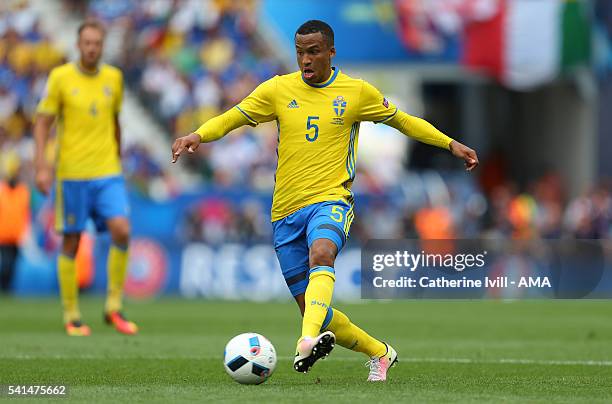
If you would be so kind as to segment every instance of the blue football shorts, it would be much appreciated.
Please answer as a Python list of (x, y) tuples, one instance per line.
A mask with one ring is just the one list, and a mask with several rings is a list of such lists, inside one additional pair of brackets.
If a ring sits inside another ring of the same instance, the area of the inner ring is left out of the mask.
[(346, 242), (354, 215), (352, 206), (344, 201), (332, 201), (316, 203), (305, 207), (280, 220), (273, 222), (273, 243), (286, 282), (293, 296), (304, 293), (308, 283), (309, 261), (309, 248), (315, 240), (324, 238), (333, 241), (339, 253)]
[(55, 208), (55, 216), (56, 230), (61, 233), (79, 233), (85, 230), (88, 218), (92, 219), (98, 231), (103, 231), (107, 229), (106, 222), (110, 219), (118, 217), (128, 217), (129, 211), (128, 198), (124, 179), (121, 175), (87, 180), (57, 180), (53, 193)]

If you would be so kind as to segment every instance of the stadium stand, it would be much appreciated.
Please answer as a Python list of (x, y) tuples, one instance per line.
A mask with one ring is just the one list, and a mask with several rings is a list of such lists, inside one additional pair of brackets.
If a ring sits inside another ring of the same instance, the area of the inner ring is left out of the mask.
[[(127, 82), (136, 89), (144, 103), (174, 136), (186, 133), (208, 118), (233, 105), (263, 80), (286, 69), (257, 38), (256, 2), (204, 2), (208, 8), (197, 7), (203, 2), (186, 1), (182, 2), (112, 2), (93, 0), (86, 9), (63, 2), (73, 10), (102, 19), (114, 30), (120, 31), (125, 39), (118, 63), (124, 69)], [(484, 161), (480, 180), (470, 182), (456, 175), (408, 172), (381, 188), (362, 167), (356, 187), (364, 197), (359, 199), (357, 220), (353, 229), (354, 243), (373, 237), (427, 236), (428, 232), (420, 224), (424, 217), (447, 226), (447, 236), (462, 237), (483, 235), (509, 237), (610, 237), (612, 233), (612, 197), (609, 184), (603, 183), (569, 201), (563, 192), (563, 181), (555, 172), (536, 179), (520, 190), (499, 167), (500, 177), (490, 179), (495, 166)], [(40, 30), (37, 16), (25, 0), (3, 9), (0, 18), (0, 149), (3, 157), (15, 153), (21, 160), (22, 178), (31, 180), (32, 139), (30, 131), (33, 111), (49, 70), (64, 61), (64, 56)], [(192, 170), (199, 175), (201, 187), (252, 192), (256, 195), (270, 192), (274, 184), (276, 129), (272, 124), (254, 129), (244, 129), (242, 134), (200, 149), (200, 158), (188, 159)], [(203, 199), (192, 207), (182, 235), (189, 239), (212, 241), (224, 238), (242, 241), (269, 239), (267, 204), (255, 195), (250, 204), (236, 203), (230, 196), (214, 200)], [(169, 177), (168, 168), (151, 157), (146, 148), (137, 144), (124, 151), (124, 169), (133, 191), (145, 196), (150, 195), (156, 179)]]

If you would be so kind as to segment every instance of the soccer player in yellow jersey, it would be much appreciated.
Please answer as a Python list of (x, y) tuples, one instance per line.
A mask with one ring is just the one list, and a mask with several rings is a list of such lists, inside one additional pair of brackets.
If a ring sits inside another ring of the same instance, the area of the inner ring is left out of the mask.
[[(130, 225), (128, 218), (128, 203), (124, 180), (121, 173), (120, 150), (120, 130), (118, 116), (121, 108), (123, 85), (122, 73), (117, 68), (100, 63), (105, 33), (104, 27), (95, 21), (86, 21), (78, 29), (78, 47), (80, 55), (79, 61), (59, 66), (51, 71), (44, 94), (38, 106), (34, 132), (36, 150), (35, 161), (37, 187), (46, 194), (53, 190), (54, 197), (56, 230), (62, 234), (62, 244), (57, 263), (60, 291), (64, 314), (64, 321), (67, 334), (73, 336), (90, 336), (90, 328), (82, 322), (78, 306), (78, 290), (76, 277), (75, 258), (81, 234), (89, 217), (93, 219), (99, 232), (109, 229), (112, 241), (107, 260), (108, 290), (104, 314), (106, 322), (113, 325), (120, 333), (131, 335), (137, 333), (137, 326), (122, 315), (122, 292), (126, 274)], [(45, 159), (45, 148), (51, 128), (55, 121), (58, 143), (55, 175)]]
[(331, 27), (322, 21), (312, 20), (301, 25), (295, 35), (295, 45), (300, 71), (273, 78), (263, 83), (234, 108), (206, 122), (196, 132), (177, 139), (172, 146), (173, 162), (185, 151), (193, 153), (201, 142), (210, 142), (219, 139), (235, 128), (276, 120), (279, 129), (278, 162), (272, 208), (272, 218), (274, 246), (287, 284), (298, 304), (303, 316), (301, 336), (297, 342), (294, 370), (305, 373), (319, 359), (326, 356), (337, 343), (346, 348), (366, 354), (370, 360), (369, 381), (385, 381), (388, 369), (397, 361), (397, 354), (391, 346), (371, 336), (350, 321), (346, 315), (331, 305), (335, 278), (334, 263), (336, 256), (345, 244), (354, 215), (354, 200), (351, 188), (356, 173), (356, 153), (360, 121), (371, 121), (388, 125), (417, 140), (449, 150), (453, 155), (464, 160), (468, 171), (477, 166), (478, 158), (474, 151), (440, 132), (427, 122), (400, 111), (375, 88), (363, 80), (352, 78), (330, 65), (335, 54), (334, 35)]

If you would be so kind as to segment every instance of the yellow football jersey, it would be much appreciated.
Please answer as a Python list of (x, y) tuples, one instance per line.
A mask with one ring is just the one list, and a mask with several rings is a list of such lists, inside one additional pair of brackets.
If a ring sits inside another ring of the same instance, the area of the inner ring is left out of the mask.
[(279, 220), (308, 205), (323, 201), (344, 200), (352, 205), (354, 200), (351, 188), (356, 173), (356, 154), (360, 121), (385, 122), (397, 113), (397, 108), (383, 97), (375, 87), (360, 79), (354, 79), (334, 68), (332, 75), (326, 82), (315, 85), (306, 83), (299, 72), (274, 77), (258, 86), (252, 93), (236, 106), (253, 125), (264, 122), (276, 120), (279, 132), (278, 160), (272, 210), (272, 221)]
[(49, 76), (45, 91), (37, 109), (38, 113), (56, 116), (58, 142), (56, 177), (63, 179), (88, 179), (121, 174), (121, 168), (116, 138), (115, 117), (120, 111), (122, 101), (123, 81), (121, 71), (113, 66), (101, 65), (96, 74), (90, 74), (81, 70), (76, 63), (67, 63), (52, 70)]

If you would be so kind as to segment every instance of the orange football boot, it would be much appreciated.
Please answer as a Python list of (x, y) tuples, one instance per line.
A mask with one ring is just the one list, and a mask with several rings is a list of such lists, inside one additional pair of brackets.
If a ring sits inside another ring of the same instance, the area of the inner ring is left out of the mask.
[(110, 325), (113, 325), (116, 330), (121, 333), (127, 335), (133, 335), (137, 334), (138, 330), (137, 325), (133, 322), (127, 320), (123, 314), (119, 311), (115, 311), (111, 312), (105, 313), (105, 322)]
[(91, 331), (90, 327), (84, 324), (80, 320), (76, 320), (65, 324), (66, 332), (68, 336), (91, 336)]

